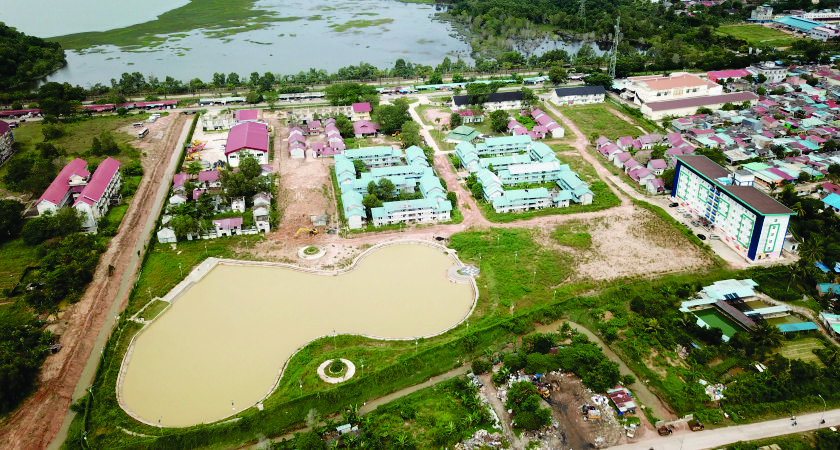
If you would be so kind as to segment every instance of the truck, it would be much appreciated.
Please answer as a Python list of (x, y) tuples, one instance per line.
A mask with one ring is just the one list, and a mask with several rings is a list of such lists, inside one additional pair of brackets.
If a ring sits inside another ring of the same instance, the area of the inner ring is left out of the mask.
[(660, 436), (667, 436), (673, 433), (673, 432), (670, 428), (663, 425), (658, 428), (657, 431)]
[(700, 431), (704, 429), (705, 427), (699, 420), (695, 419), (694, 420), (688, 421), (687, 424), (690, 430), (693, 431)]

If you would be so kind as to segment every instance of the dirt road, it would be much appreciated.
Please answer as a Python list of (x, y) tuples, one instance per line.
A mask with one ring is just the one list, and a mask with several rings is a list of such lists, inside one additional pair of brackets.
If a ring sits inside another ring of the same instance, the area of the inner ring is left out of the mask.
[[(5, 420), (0, 429), (0, 447), (7, 449), (32, 449), (45, 448), (54, 440), (56, 449), (63, 441), (72, 415), (68, 414), (70, 403), (82, 395), (91, 379), (99, 357), (93, 350), (100, 349), (112, 327), (104, 325), (110, 320), (113, 325), (114, 312), (124, 308), (127, 291), (139, 263), (138, 252), (147, 244), (149, 220), (153, 224), (156, 217), (156, 193), (169, 186), (167, 173), (171, 178), (170, 159), (164, 156), (173, 154), (181, 129), (185, 128), (186, 117), (172, 113), (169, 117), (168, 136), (155, 144), (160, 151), (143, 161), (145, 175), (121, 224), (117, 234), (109, 243), (105, 253), (101, 257), (93, 279), (81, 300), (67, 310), (68, 327), (60, 340), (63, 350), (45, 360), (39, 379), (39, 389)], [(115, 266), (114, 272), (108, 276), (108, 265)]]

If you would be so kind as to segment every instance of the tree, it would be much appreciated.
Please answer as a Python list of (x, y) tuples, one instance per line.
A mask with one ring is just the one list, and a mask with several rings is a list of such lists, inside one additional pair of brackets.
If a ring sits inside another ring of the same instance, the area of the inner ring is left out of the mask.
[(25, 204), (13, 199), (0, 200), (0, 243), (14, 238), (20, 233), (23, 226), (23, 219), (22, 215), (25, 208)]
[(255, 90), (251, 90), (246, 96), (246, 102), (252, 104), (260, 103), (263, 99), (263, 98), (262, 94)]
[(404, 99), (395, 99), (392, 105), (381, 105), (377, 107), (373, 114), (373, 120), (379, 124), (381, 132), (389, 135), (400, 129), (404, 122), (411, 120), (408, 110), (408, 102)]
[(78, 87), (74, 87), (67, 83), (48, 82), (40, 86), (38, 90), (38, 104), (42, 114), (58, 117), (63, 116), (68, 117), (73, 115), (80, 105), (80, 102), (85, 99), (84, 88)]
[(586, 85), (595, 86), (599, 85), (603, 86), (607, 90), (611, 89), (613, 81), (611, 77), (607, 74), (599, 73), (593, 73), (584, 77), (584, 82)]
[(180, 239), (186, 238), (188, 234), (197, 234), (200, 228), (198, 221), (194, 218), (188, 215), (177, 215), (170, 220), (169, 224), (172, 228), (176, 236)]
[(353, 137), (355, 132), (352, 122), (346, 117), (342, 115), (338, 115), (340, 116), (335, 117), (336, 121), (335, 124), (339, 131), (342, 137), (346, 138)]
[(202, 166), (200, 162), (198, 161), (191, 161), (187, 166), (185, 170), (186, 173), (191, 175), (194, 176), (198, 175), (198, 173), (202, 171)]
[(522, 103), (524, 107), (529, 107), (537, 103), (539, 99), (532, 89), (522, 87), (521, 93), (522, 91)]
[(756, 76), (756, 81), (760, 84), (762, 84), (766, 82), (767, 81), (767, 77), (763, 74), (761, 73)]
[(449, 124), (450, 128), (454, 129), (456, 127), (462, 125), (462, 118), (458, 112), (453, 112), (450, 116)]
[(761, 95), (765, 95), (767, 91), (766, 90), (764, 87), (761, 86), (756, 89), (756, 94)]
[(481, 182), (475, 182), (470, 189), (471, 193), (472, 194), (474, 198), (479, 199), (483, 198), (483, 186)]
[(21, 236), (27, 245), (36, 245), (53, 238), (67, 236), (81, 230), (81, 220), (78, 215), (78, 211), (74, 208), (63, 208), (54, 213), (48, 212), (37, 218), (32, 219), (25, 223), (21, 231)]
[(375, 194), (368, 194), (363, 198), (362, 203), (366, 209), (368, 221), (373, 217), (371, 212), (372, 208), (374, 208), (382, 206), (382, 202), (377, 197)]
[(262, 173), (262, 169), (258, 161), (254, 157), (249, 155), (241, 159), (239, 166), (240, 171), (244, 175), (247, 180), (252, 180), (258, 177)]
[(361, 173), (366, 171), (366, 166), (364, 162), (365, 161), (359, 160), (358, 159), (352, 161), (355, 170), (357, 174), (357, 178)]
[(549, 409), (540, 408), (540, 398), (536, 388), (532, 383), (526, 381), (522, 381), (513, 384), (508, 392), (508, 397), (505, 403), (506, 408), (513, 411), (512, 416), (516, 427), (528, 430), (536, 430), (548, 425), (550, 423), (551, 413)]
[(502, 110), (496, 110), (489, 114), (491, 129), (496, 132), (504, 132), (507, 128), (509, 117), (508, 113)]
[(387, 201), (391, 200), (394, 196), (395, 187), (394, 183), (387, 178), (381, 178), (378, 183), (376, 189), (376, 197), (383, 201)]
[(265, 94), (265, 101), (266, 101), (268, 105), (270, 110), (274, 110), (274, 109), (279, 98), (279, 94), (275, 91), (270, 91)]
[(466, 81), (466, 79), (459, 73), (454, 73), (452, 77), (452, 82), (455, 83), (462, 83)]
[(443, 80), (441, 74), (437, 72), (433, 72), (435, 73), (432, 73), (428, 80), (428, 84), (442, 84)]
[(400, 137), (403, 147), (406, 148), (412, 146), (419, 146), (423, 143), (420, 134), (420, 125), (413, 121), (407, 121), (402, 124)]
[(379, 95), (375, 87), (366, 84), (352, 83), (331, 84), (325, 88), (325, 98), (332, 106), (349, 105), (361, 102), (369, 102), (373, 106), (378, 105), (379, 99)]
[(563, 84), (567, 83), (569, 78), (568, 72), (559, 64), (554, 64), (551, 68), (548, 75), (551, 82), (556, 85)]
[(312, 430), (305, 433), (298, 435), (295, 440), (295, 448), (299, 450), (326, 450), (327, 448), (326, 442), (322, 440), (320, 435), (313, 430)]
[(760, 351), (768, 351), (771, 349), (778, 348), (784, 338), (783, 334), (776, 325), (765, 323), (763, 323), (750, 331), (753, 345)]

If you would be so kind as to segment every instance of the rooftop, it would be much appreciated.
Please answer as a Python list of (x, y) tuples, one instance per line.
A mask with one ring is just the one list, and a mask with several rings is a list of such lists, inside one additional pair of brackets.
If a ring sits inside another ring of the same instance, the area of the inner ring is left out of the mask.
[(736, 92), (726, 94), (688, 98), (655, 102), (650, 102), (645, 105), (652, 111), (659, 111), (692, 107), (699, 107), (708, 105), (728, 103), (739, 103), (745, 101), (757, 101), (759, 97), (755, 94), (750, 92)]
[(115, 159), (108, 157), (97, 167), (89, 182), (84, 188), (77, 199), (75, 204), (82, 202), (92, 204), (100, 200), (110, 182), (119, 170), (120, 163)]
[(245, 148), (264, 152), (268, 152), (268, 130), (265, 124), (254, 122), (245, 122), (232, 127), (228, 136), (225, 148), (225, 155), (232, 153)]

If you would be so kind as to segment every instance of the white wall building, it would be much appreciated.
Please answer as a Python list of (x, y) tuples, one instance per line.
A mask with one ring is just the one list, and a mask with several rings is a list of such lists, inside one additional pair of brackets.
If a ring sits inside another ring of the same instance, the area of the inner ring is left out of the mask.
[(625, 86), (627, 90), (634, 93), (634, 102), (638, 104), (660, 101), (722, 94), (722, 86), (689, 73), (683, 72), (675, 72), (667, 76), (663, 75), (652, 75), (629, 77)]
[(555, 104), (560, 106), (599, 103), (603, 103), (605, 99), (606, 91), (603, 86), (577, 86), (579, 87), (559, 88), (554, 90), (551, 95), (550, 100)]
[(113, 199), (120, 198), (120, 191), (122, 184), (119, 168), (121, 164), (116, 160), (109, 157), (104, 160), (97, 168), (86, 185), (75, 200), (73, 207), (81, 213), (82, 221), (82, 226), (86, 231), (93, 232), (97, 231), (97, 221), (106, 215)]

